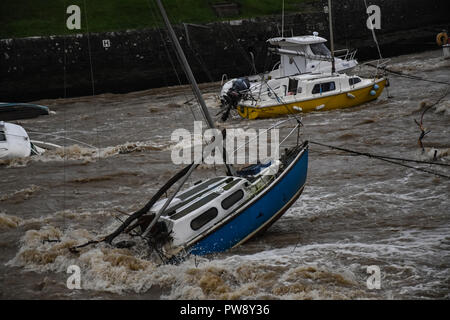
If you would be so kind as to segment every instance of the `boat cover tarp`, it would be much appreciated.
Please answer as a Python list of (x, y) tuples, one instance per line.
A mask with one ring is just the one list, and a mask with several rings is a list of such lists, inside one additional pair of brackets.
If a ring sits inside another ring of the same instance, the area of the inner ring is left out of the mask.
[(26, 119), (33, 118), (37, 117), (41, 115), (49, 115), (49, 107), (34, 104), (24, 103), (4, 103), (0, 102), (0, 121), (8, 121)]

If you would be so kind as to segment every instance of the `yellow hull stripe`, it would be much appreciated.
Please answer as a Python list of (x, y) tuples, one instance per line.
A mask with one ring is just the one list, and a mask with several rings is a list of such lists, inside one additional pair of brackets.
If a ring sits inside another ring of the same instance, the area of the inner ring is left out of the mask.
[[(238, 112), (241, 117), (249, 119), (266, 118), (270, 118), (295, 113), (302, 113), (316, 111), (326, 111), (351, 107), (359, 105), (376, 99), (380, 96), (386, 85), (386, 79), (383, 79), (376, 82), (372, 85), (363, 88), (335, 94), (324, 97), (320, 97), (307, 100), (302, 100), (295, 102), (264, 107), (257, 106), (253, 107), (245, 106), (241, 105), (237, 107)], [(370, 93), (375, 83), (380, 87), (373, 96)]]

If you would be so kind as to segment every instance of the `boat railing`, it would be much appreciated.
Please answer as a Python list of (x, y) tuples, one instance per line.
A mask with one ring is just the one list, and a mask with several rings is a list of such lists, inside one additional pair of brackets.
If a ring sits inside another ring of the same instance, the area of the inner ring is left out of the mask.
[[(359, 65), (359, 68), (363, 67), (366, 65), (370, 66), (375, 67), (375, 70), (373, 76), (374, 77), (376, 78), (379, 74), (381, 69), (383, 74), (384, 73), (385, 73), (386, 66), (390, 63), (391, 59), (376, 59), (378, 60), (373, 60), (365, 62)], [(374, 62), (376, 62), (376, 67), (374, 63)]]
[(355, 56), (357, 52), (357, 49), (355, 49), (351, 51), (348, 49), (340, 49), (334, 51), (335, 55), (335, 57), (343, 60), (348, 61), (354, 60)]
[[(252, 142), (256, 140), (262, 135), (267, 133), (270, 131), (279, 127), (283, 124), (292, 121), (296, 121), (297, 123), (294, 127), (286, 136), (281, 142), (279, 145), (281, 148), (281, 146), (295, 131), (299, 129), (302, 125), (301, 121), (298, 118), (290, 117), (286, 119), (280, 121), (276, 123), (272, 126), (265, 130), (261, 131), (254, 137), (250, 139), (246, 142), (237, 147), (231, 154), (230, 156), (234, 156), (236, 152), (245, 147)], [(297, 145), (298, 143), (298, 136), (297, 138)]]
[(377, 60), (377, 68), (383, 69), (390, 63), (391, 59), (381, 59)]

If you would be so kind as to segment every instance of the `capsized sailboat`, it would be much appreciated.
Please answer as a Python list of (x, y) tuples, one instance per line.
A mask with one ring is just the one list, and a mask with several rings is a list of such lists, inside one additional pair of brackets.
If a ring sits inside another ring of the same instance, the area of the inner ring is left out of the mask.
[[(306, 183), (308, 163), (308, 142), (301, 142), (299, 137), (301, 122), (293, 117), (272, 126), (267, 131), (272, 130), (289, 121), (296, 121), (289, 135), (297, 131), (296, 144), (286, 147), (279, 159), (268, 159), (236, 171), (231, 165), (227, 164), (227, 174), (201, 181), (183, 191), (180, 191), (186, 181), (199, 164), (192, 163), (173, 176), (150, 200), (144, 207), (130, 215), (114, 232), (100, 240), (111, 244), (120, 234), (136, 231), (164, 261), (176, 261), (178, 257), (188, 254), (201, 255), (224, 251), (243, 243), (265, 230), (284, 214), (295, 202), (301, 194)], [(156, 0), (170, 35), (192, 85), (194, 93), (199, 101), (204, 117), (210, 128), (215, 126), (200, 92), (191, 70), (168, 19), (160, 0)], [(177, 190), (168, 198), (161, 197), (178, 182)], [(116, 246), (128, 246), (127, 241), (119, 241)], [(73, 248), (73, 250), (99, 241), (95, 241)], [(224, 158), (228, 159), (224, 149)]]
[[(202, 255), (217, 252), (221, 252), (244, 243), (259, 233), (263, 232), (286, 212), (302, 193), (306, 182), (308, 162), (308, 144), (304, 143), (288, 149), (279, 160), (271, 160), (265, 163), (248, 167), (231, 176), (221, 176), (209, 179), (191, 187), (177, 195), (163, 212), (156, 226), (149, 233), (150, 238), (157, 239), (152, 244), (167, 257), (171, 257), (181, 252)], [(149, 212), (151, 216), (157, 216), (162, 206), (169, 200), (163, 199), (155, 203)]]

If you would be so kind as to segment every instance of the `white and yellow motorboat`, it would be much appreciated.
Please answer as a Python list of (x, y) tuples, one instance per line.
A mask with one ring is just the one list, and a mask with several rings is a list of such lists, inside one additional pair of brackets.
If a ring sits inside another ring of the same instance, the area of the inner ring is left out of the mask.
[(240, 116), (247, 119), (268, 118), (278, 117), (289, 114), (300, 113), (315, 111), (325, 111), (356, 106), (378, 98), (387, 84), (387, 79), (382, 77), (378, 78), (368, 79), (350, 75), (336, 74), (311, 74), (294, 76), (271, 80), (267, 81), (267, 89), (255, 96), (255, 94), (244, 94), (235, 105)]

